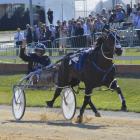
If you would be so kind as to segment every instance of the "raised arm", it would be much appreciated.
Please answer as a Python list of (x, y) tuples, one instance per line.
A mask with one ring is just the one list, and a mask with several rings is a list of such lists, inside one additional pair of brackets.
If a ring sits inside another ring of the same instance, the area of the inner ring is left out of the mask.
[(19, 57), (24, 61), (29, 62), (31, 60), (30, 56), (26, 55), (25, 51), (26, 49), (26, 45), (27, 45), (25, 40), (23, 40), (22, 43), (20, 50), (20, 52)]

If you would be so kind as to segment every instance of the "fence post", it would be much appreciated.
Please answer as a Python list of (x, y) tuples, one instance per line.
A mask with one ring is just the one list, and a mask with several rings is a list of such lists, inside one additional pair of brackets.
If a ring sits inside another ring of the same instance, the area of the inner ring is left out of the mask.
[(133, 43), (134, 37), (133, 38), (134, 32), (133, 26), (132, 28), (131, 26), (129, 35), (130, 41), (130, 47), (133, 47)]

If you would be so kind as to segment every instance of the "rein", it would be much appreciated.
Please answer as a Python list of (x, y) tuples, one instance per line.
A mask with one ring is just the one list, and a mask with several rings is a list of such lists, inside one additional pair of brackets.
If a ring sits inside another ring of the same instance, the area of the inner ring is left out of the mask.
[(102, 43), (101, 50), (103, 57), (107, 59), (108, 60), (113, 61), (114, 59), (115, 58), (111, 58), (106, 56), (105, 55), (103, 51), (103, 45)]

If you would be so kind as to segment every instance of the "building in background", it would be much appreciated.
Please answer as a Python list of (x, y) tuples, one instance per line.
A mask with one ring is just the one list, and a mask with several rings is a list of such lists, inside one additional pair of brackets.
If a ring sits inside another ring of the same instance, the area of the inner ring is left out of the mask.
[[(30, 0), (0, 0), (0, 29), (14, 29), (18, 26), (22, 28), (25, 27), (25, 24), (29, 23), (30, 19), (29, 18), (30, 4)], [(33, 17), (34, 23), (35, 24), (40, 21), (45, 23), (48, 24), (47, 12), (49, 8), (54, 11), (54, 24), (55, 24), (57, 20), (67, 20), (75, 17), (75, 0), (36, 0), (32, 0)]]

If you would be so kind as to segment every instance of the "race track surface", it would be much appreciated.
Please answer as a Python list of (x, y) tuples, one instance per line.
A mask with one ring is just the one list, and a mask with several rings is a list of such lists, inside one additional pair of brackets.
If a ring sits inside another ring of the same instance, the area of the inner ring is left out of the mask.
[(101, 118), (94, 117), (94, 113), (89, 110), (88, 109), (85, 113), (84, 120), (82, 124), (79, 124), (75, 123), (77, 113), (72, 121), (66, 121), (63, 116), (62, 113), (61, 109), (31, 108), (27, 108), (27, 109), (24, 116), (22, 120), (18, 122), (15, 121), (12, 114), (11, 107), (7, 106), (0, 106), (0, 140), (140, 140), (140, 113), (117, 112), (107, 111), (100, 111), (102, 116)]

